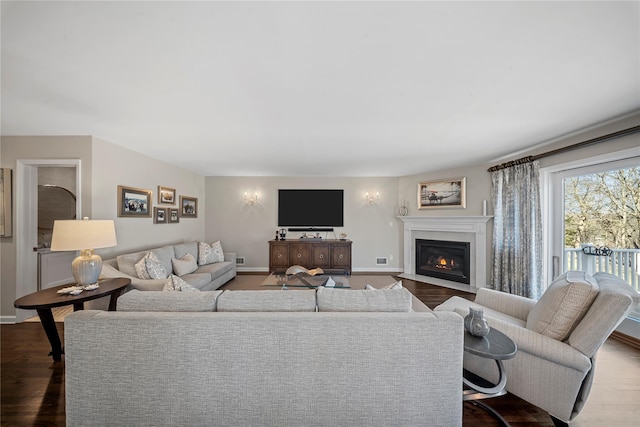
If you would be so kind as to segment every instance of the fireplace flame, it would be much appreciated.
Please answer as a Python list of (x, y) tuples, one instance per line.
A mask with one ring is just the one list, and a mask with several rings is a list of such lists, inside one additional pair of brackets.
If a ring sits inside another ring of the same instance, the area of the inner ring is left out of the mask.
[(435, 265), (436, 268), (446, 270), (451, 270), (453, 269), (455, 264), (453, 259), (449, 260), (443, 257), (439, 257)]

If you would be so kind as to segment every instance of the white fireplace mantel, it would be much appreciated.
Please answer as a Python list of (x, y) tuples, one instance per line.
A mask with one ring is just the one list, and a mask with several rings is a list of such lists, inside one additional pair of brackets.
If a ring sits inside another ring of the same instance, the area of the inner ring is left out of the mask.
[[(453, 217), (417, 216), (400, 216), (399, 218), (404, 224), (404, 272), (401, 276), (407, 278), (458, 289), (472, 290), (476, 288), (486, 287), (487, 279), (487, 224), (493, 216), (463, 216)], [(454, 282), (415, 274), (415, 239), (428, 237), (429, 233), (437, 233), (442, 240), (467, 241), (471, 242), (471, 253), (470, 286)]]

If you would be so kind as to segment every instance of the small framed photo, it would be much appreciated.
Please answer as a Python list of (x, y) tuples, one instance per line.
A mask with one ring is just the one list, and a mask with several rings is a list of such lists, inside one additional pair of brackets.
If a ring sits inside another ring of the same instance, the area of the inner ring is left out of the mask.
[(172, 188), (158, 186), (158, 204), (175, 204), (176, 196), (176, 190)]
[(418, 184), (418, 209), (445, 208), (466, 208), (466, 177), (461, 177), (452, 179), (424, 182)]
[(198, 199), (194, 197), (180, 196), (180, 216), (184, 218), (197, 218), (198, 206)]
[(152, 191), (148, 190), (123, 186), (118, 185), (118, 217), (151, 217), (152, 207)]
[(162, 208), (154, 207), (154, 217), (153, 215), (154, 224), (160, 224), (167, 223), (167, 210), (166, 208)]
[(168, 211), (168, 223), (179, 223), (179, 209), (175, 208), (169, 208)]

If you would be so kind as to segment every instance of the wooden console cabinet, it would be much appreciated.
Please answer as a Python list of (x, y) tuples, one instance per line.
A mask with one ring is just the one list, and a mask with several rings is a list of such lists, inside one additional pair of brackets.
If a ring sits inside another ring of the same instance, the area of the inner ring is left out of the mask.
[(351, 274), (351, 240), (311, 239), (292, 239), (290, 240), (273, 240), (269, 241), (269, 271), (276, 273), (284, 273), (289, 266), (296, 265), (300, 265), (309, 269), (320, 267), (327, 273), (334, 274), (338, 273)]

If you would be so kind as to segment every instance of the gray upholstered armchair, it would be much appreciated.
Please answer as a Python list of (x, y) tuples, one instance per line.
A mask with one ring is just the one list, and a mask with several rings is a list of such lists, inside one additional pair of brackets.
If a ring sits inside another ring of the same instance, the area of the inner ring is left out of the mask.
[[(594, 375), (596, 353), (615, 328), (640, 300), (640, 295), (625, 282), (610, 274), (598, 273), (592, 277), (582, 272), (567, 272), (556, 279), (538, 301), (488, 289), (479, 289), (474, 302), (458, 297), (453, 297), (436, 307), (435, 311), (453, 311), (465, 317), (471, 307), (483, 308), (488, 323), (508, 336), (518, 345), (518, 351), (514, 359), (504, 361), (508, 391), (548, 412), (556, 425), (565, 425), (580, 413), (589, 394)], [(497, 370), (492, 360), (465, 354), (464, 368), (490, 381), (497, 382)]]

